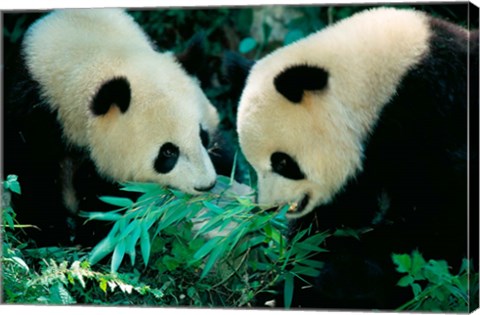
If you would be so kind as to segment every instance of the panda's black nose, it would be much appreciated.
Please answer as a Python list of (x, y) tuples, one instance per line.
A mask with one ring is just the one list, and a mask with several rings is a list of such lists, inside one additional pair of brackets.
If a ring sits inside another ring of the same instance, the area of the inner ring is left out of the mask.
[(200, 192), (205, 192), (209, 191), (215, 186), (216, 182), (217, 181), (213, 181), (211, 185), (207, 186), (199, 187), (194, 187), (194, 189)]

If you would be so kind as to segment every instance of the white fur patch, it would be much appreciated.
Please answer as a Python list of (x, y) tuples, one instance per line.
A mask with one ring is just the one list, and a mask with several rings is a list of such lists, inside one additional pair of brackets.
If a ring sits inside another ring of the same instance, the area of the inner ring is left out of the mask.
[[(412, 11), (382, 8), (362, 12), (342, 21), (293, 44), (279, 49), (257, 62), (250, 73), (240, 101), (237, 124), (240, 143), (243, 152), (258, 174), (259, 202), (263, 204), (279, 204), (298, 202), (308, 195), (310, 201), (301, 212), (289, 214), (291, 218), (303, 216), (317, 206), (329, 202), (342, 186), (362, 168), (363, 153), (362, 142), (374, 126), (383, 107), (391, 99), (404, 75), (428, 53), (428, 39), (430, 35), (425, 14)], [(307, 65), (321, 67), (329, 73), (327, 86), (321, 91), (306, 91), (300, 104), (293, 104), (275, 90), (273, 82), (275, 77), (286, 68), (295, 65)], [(302, 180), (289, 180), (271, 171), (270, 156), (275, 151), (285, 152), (295, 158), (306, 177)]]
[[(117, 181), (150, 181), (175, 187), (187, 192), (196, 193), (194, 187), (207, 187), (215, 180), (216, 174), (207, 153), (200, 140), (200, 123), (211, 135), (217, 127), (219, 120), (216, 110), (204, 95), (195, 79), (187, 74), (171, 53), (160, 53), (155, 51), (150, 41), (130, 15), (119, 9), (72, 9), (55, 11), (40, 20), (29, 29), (24, 42), (25, 59), (33, 78), (40, 83), (42, 93), (53, 110), (57, 110), (67, 141), (72, 144), (88, 149), (99, 171), (105, 178)], [(130, 107), (123, 115), (114, 105), (105, 116), (95, 116), (88, 110), (92, 100), (102, 84), (115, 77), (126, 77), (132, 90)], [(180, 157), (174, 169), (169, 174), (158, 174), (153, 166), (161, 145), (166, 142), (172, 142), (180, 148)]]

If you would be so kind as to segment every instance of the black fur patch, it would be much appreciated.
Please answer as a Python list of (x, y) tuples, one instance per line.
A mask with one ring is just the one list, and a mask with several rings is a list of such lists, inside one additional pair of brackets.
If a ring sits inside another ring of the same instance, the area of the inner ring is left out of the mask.
[(179, 148), (173, 143), (168, 142), (163, 144), (156, 159), (154, 163), (154, 167), (156, 171), (162, 174), (165, 174), (171, 171), (175, 166), (178, 160), (179, 156)]
[(239, 54), (234, 52), (226, 52), (223, 59), (223, 72), (225, 73), (228, 80), (231, 84), (231, 91), (235, 97), (239, 97), (245, 86), (246, 81), (251, 69), (255, 62), (251, 60), (245, 58)]
[(131, 91), (129, 81), (123, 77), (119, 78), (115, 78), (108, 81), (103, 84), (100, 89), (95, 96), (92, 102), (91, 107), (93, 114), (98, 115), (103, 115), (107, 113), (112, 105), (116, 105), (120, 109), (123, 114), (128, 110), (130, 104), (131, 98)]
[(200, 126), (200, 137), (202, 144), (205, 148), (208, 148), (210, 140), (210, 138), (208, 132)]
[(292, 157), (285, 153), (281, 152), (276, 152), (271, 155), (271, 166), (274, 172), (286, 178), (294, 180), (300, 180), (305, 178), (305, 176), (301, 170), (298, 164)]
[(309, 91), (320, 90), (324, 88), (328, 81), (328, 72), (322, 68), (308, 65), (295, 65), (287, 68), (275, 77), (274, 82), (276, 90), (290, 101), (294, 103), (300, 103), (303, 97), (304, 91)]
[(205, 53), (203, 43), (205, 36), (203, 33), (196, 33), (192, 38), (189, 43), (187, 47), (183, 52), (176, 54), (176, 58), (188, 74), (195, 76), (199, 74), (202, 65), (205, 58)]

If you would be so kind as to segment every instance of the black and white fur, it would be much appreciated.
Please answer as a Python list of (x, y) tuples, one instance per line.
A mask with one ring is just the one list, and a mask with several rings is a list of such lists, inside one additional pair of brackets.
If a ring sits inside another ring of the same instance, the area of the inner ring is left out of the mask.
[[(401, 275), (396, 272), (391, 257), (392, 253), (410, 253), (417, 248), (427, 259), (446, 259), (451, 266), (458, 266), (464, 257), (474, 258), (478, 265), (478, 225), (470, 225), (474, 238), (468, 247), (468, 217), (478, 220), (478, 166), (478, 34), (420, 12), (387, 8), (379, 8), (359, 13), (268, 55), (254, 64), (249, 73), (239, 104), (237, 125), (241, 149), (258, 175), (258, 201), (265, 205), (292, 204), (292, 234), (313, 224), (315, 230), (360, 229), (365, 231), (358, 240), (352, 237), (331, 237), (322, 245), (330, 251), (317, 256), (325, 265), (319, 277), (310, 280), (313, 288), (300, 281), (295, 286), (293, 306), (320, 308), (393, 309), (413, 297), (410, 289), (395, 286)], [(468, 200), (468, 180), (475, 192)], [(231, 60), (230, 67), (235, 68), (235, 60)]]
[[(218, 113), (203, 93), (194, 75), (199, 55), (199, 40), (194, 40), (184, 53), (177, 55), (167, 52), (159, 52), (130, 15), (119, 9), (70, 9), (51, 12), (34, 23), (25, 34), (21, 51), (24, 68), (14, 92), (8, 100), (5, 115), (5, 174), (17, 174), (23, 189), (22, 196), (14, 198), (14, 206), (20, 222), (37, 225), (41, 230), (35, 238), (42, 244), (66, 243), (68, 236), (65, 219), (80, 211), (97, 211), (105, 207), (97, 196), (114, 194), (118, 190), (117, 182), (132, 181), (154, 182), (194, 194), (205, 192), (215, 185), (216, 173), (208, 152), (209, 139), (215, 134), (219, 121)], [(77, 233), (76, 238), (83, 238), (88, 242), (90, 234), (81, 235)]]

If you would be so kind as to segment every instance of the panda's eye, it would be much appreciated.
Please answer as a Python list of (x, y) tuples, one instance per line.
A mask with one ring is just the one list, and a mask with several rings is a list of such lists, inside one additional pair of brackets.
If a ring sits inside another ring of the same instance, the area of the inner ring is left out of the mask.
[(179, 155), (179, 148), (173, 143), (168, 142), (163, 144), (156, 159), (154, 163), (154, 167), (157, 172), (162, 173), (167, 173), (171, 171), (174, 167), (178, 159)]
[(305, 176), (301, 170), (297, 163), (292, 157), (285, 153), (281, 152), (275, 152), (270, 156), (272, 171), (286, 178), (294, 180), (300, 180), (305, 178)]
[(177, 149), (173, 147), (167, 147), (162, 150), (161, 151), (163, 157), (167, 158), (171, 158), (175, 156), (178, 152), (178, 149)]
[(200, 126), (200, 136), (202, 143), (202, 145), (206, 148), (208, 148), (209, 142), (209, 135), (207, 131)]

